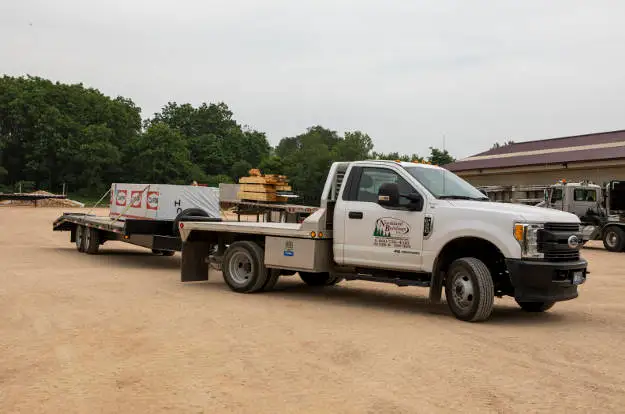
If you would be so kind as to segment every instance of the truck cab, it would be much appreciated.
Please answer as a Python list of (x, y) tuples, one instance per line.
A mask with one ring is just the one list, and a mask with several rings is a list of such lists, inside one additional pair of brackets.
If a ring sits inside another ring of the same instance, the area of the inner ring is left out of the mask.
[[(188, 243), (212, 243), (220, 246), (211, 260), (218, 262), (227, 283), (237, 291), (246, 292), (262, 291), (268, 280), (297, 272), (306, 284), (330, 286), (345, 280), (363, 280), (429, 288), (429, 301), (439, 303), (444, 288), (448, 306), (456, 318), (466, 321), (480, 321), (490, 318), (495, 297), (512, 296), (525, 311), (540, 312), (548, 310), (557, 302), (577, 298), (579, 285), (586, 281), (587, 262), (580, 257), (581, 237), (579, 217), (570, 213), (525, 205), (494, 203), (473, 186), (444, 168), (425, 164), (375, 160), (332, 163), (323, 191), (320, 208), (300, 224), (280, 223), (181, 223), (181, 234), (189, 252), (186, 259), (183, 245), (183, 280), (205, 280), (197, 278), (199, 256), (204, 263), (204, 255)], [(243, 276), (237, 274), (240, 268), (251, 270)], [(245, 263), (235, 262), (243, 257), (249, 257)]]
[(603, 187), (588, 181), (576, 182), (569, 182), (562, 180), (557, 183), (548, 187), (545, 191), (545, 200), (540, 206), (572, 213), (581, 219), (584, 243), (590, 240), (603, 240), (604, 245), (607, 250), (621, 252), (625, 250), (625, 182), (614, 180), (606, 183)]

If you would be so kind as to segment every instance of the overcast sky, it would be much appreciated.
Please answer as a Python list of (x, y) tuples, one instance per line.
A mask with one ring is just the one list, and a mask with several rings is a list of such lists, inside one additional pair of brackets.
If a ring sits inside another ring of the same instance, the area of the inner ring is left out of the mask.
[(64, 82), (82, 82), (111, 96), (122, 95), (135, 100), (146, 118), (169, 102), (227, 102), (239, 122), (267, 133), (272, 145), (317, 123), (340, 132), (359, 129), (371, 135), (377, 150), (427, 154), (429, 146), (445, 147), (458, 158), (488, 149), (493, 142), (508, 139), (521, 141), (625, 128), (625, 1), (525, 0), (508, 1), (374, 0), (192, 0), (0, 0), (0, 73), (13, 75), (32, 74)]

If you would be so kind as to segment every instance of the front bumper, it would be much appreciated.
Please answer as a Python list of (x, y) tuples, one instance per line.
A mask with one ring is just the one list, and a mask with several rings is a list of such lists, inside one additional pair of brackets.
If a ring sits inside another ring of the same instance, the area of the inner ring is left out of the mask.
[[(578, 296), (578, 286), (586, 281), (587, 271), (587, 261), (583, 259), (572, 262), (554, 262), (508, 259), (506, 261), (511, 283), (514, 288), (514, 296), (517, 301), (536, 302), (563, 301), (573, 299)], [(579, 280), (573, 279), (576, 274)]]

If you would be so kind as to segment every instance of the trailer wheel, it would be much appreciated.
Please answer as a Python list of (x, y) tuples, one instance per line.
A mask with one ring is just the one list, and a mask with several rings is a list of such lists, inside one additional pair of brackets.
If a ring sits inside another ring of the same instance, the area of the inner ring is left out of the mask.
[(517, 303), (524, 311), (533, 313), (538, 312), (544, 312), (552, 308), (555, 304), (555, 302), (521, 302), (517, 300)]
[(226, 283), (233, 291), (241, 293), (252, 293), (261, 290), (265, 285), (270, 275), (270, 270), (264, 266), (264, 251), (258, 244), (248, 241), (238, 241), (230, 245), (225, 252), (222, 268), (223, 276)]
[(75, 241), (76, 249), (80, 252), (84, 252), (84, 241), (85, 227), (81, 225), (77, 225), (75, 228)]
[(175, 253), (175, 251), (167, 250), (152, 249), (152, 253), (155, 254), (165, 256), (173, 256)]
[(96, 228), (89, 227), (85, 229), (84, 238), (84, 251), (88, 254), (97, 254), (100, 244), (100, 233)]
[(342, 279), (341, 277), (337, 277), (335, 274), (328, 272), (317, 273), (307, 272), (299, 272), (300, 277), (307, 285), (312, 286), (330, 286), (339, 283)]
[(174, 236), (180, 236), (179, 228), (179, 224), (182, 217), (187, 216), (192, 216), (209, 217), (208, 213), (201, 209), (197, 208), (190, 208), (185, 210), (178, 214), (174, 220), (173, 225), (173, 232)]
[(491, 275), (489, 270), (483, 262), (475, 258), (469, 257), (455, 260), (450, 266), (446, 274), (445, 287), (445, 292), (448, 305), (450, 309), (456, 318), (463, 321), (474, 322), (484, 321), (490, 317), (494, 306), (494, 287)]
[(603, 240), (604, 247), (611, 252), (621, 252), (625, 247), (625, 233), (620, 227), (614, 226), (610, 226), (604, 231)]

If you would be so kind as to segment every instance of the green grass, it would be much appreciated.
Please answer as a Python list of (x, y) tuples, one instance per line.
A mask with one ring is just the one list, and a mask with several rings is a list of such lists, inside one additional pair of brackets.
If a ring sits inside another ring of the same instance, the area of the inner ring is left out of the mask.
[[(75, 194), (68, 194), (66, 198), (73, 200), (83, 203), (87, 207), (92, 207), (98, 202), (102, 195), (96, 196), (83, 195)], [(108, 195), (99, 203), (98, 208), (105, 208), (109, 207), (110, 199)]]

